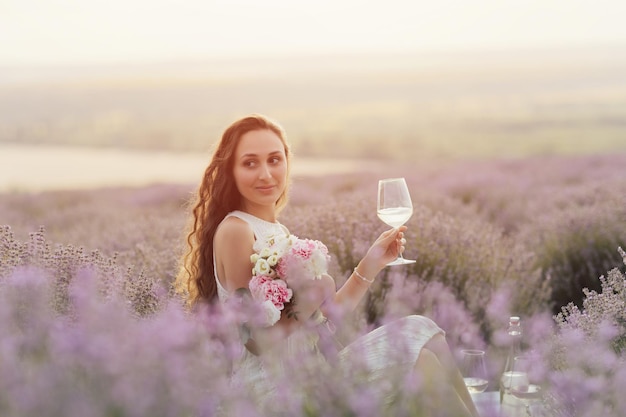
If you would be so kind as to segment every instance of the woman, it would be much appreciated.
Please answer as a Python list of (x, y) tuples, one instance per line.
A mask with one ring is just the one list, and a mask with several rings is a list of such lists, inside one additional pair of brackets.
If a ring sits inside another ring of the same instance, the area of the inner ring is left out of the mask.
[[(286, 206), (289, 181), (290, 151), (284, 132), (278, 124), (261, 115), (252, 115), (238, 120), (225, 130), (201, 182), (194, 207), (192, 227), (187, 239), (190, 248), (183, 260), (184, 265), (177, 283), (185, 286), (192, 303), (226, 302), (236, 291), (247, 288), (251, 279), (251, 257), (255, 240), (286, 231), (278, 221), (278, 214)], [(300, 336), (300, 330), (325, 322), (325, 312), (339, 308), (343, 311), (354, 310), (379, 272), (403, 250), (405, 225), (382, 233), (375, 241), (342, 287), (337, 290), (332, 276), (323, 273), (320, 279), (292, 285), (295, 296), (297, 315), (282, 314), (276, 325), (253, 329), (236, 372), (239, 376), (252, 381), (257, 389), (264, 384), (264, 358), (278, 351), (292, 353), (305, 346), (314, 349), (317, 340)], [(450, 415), (479, 416), (461, 377), (441, 329), (428, 318), (412, 315), (402, 321), (403, 340), (411, 346), (405, 363), (391, 363), (390, 351), (396, 343), (397, 334), (391, 337), (391, 330), (385, 326), (361, 337), (337, 353), (340, 368), (347, 368), (357, 352), (365, 353), (370, 378), (384, 378), (386, 369), (404, 366), (427, 382), (422, 387), (438, 407), (446, 408)]]

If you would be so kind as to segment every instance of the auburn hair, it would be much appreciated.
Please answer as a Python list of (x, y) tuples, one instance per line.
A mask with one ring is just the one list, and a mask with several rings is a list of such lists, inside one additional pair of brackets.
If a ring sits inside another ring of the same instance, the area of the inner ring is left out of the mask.
[[(289, 179), (290, 157), (290, 150), (283, 128), (276, 122), (262, 115), (253, 114), (235, 121), (224, 131), (220, 141), (216, 144), (210, 163), (206, 169), (194, 198), (190, 203), (192, 207), (188, 233), (186, 238), (187, 250), (182, 259), (182, 264), (176, 279), (175, 286), (177, 291), (186, 293), (190, 306), (202, 301), (212, 303), (217, 297), (217, 286), (214, 274), (214, 236), (219, 225), (229, 212), (242, 209), (242, 197), (237, 188), (234, 177), (234, 154), (242, 136), (248, 132), (256, 130), (271, 130), (282, 140), (287, 161), (287, 175)], [(287, 204), (289, 181), (276, 203), (277, 213)]]

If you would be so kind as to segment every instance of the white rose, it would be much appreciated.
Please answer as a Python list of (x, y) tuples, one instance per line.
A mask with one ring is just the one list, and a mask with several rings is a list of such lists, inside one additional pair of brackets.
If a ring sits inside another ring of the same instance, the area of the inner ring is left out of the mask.
[(320, 279), (322, 274), (327, 273), (328, 267), (328, 263), (327, 259), (325, 255), (319, 251), (315, 251), (312, 256), (310, 260), (311, 267), (313, 275), (316, 279)]
[(267, 259), (268, 264), (272, 267), (276, 266), (279, 260), (279, 258), (277, 254), (271, 254)]
[(270, 256), (272, 252), (271, 252), (269, 248), (265, 247), (263, 248), (262, 248), (259, 254), (260, 257), (262, 258), (266, 258)]
[(279, 257), (289, 249), (289, 248), (293, 243), (293, 237), (290, 235), (283, 235), (276, 239), (274, 247), (274, 251)]
[(265, 314), (265, 322), (269, 326), (274, 325), (280, 318), (281, 313), (275, 305), (269, 300), (267, 300), (262, 303), (262, 307)]
[(257, 275), (267, 275), (270, 273), (271, 269), (269, 263), (264, 259), (261, 258), (257, 260), (257, 261), (254, 268), (254, 274)]
[(261, 258), (259, 258), (254, 265), (253, 270), (254, 274), (257, 275), (265, 275), (265, 274), (269, 269), (269, 265), (265, 259)]
[(259, 255), (255, 253), (250, 256), (251, 263), (252, 262), (254, 264), (258, 261), (259, 257)]

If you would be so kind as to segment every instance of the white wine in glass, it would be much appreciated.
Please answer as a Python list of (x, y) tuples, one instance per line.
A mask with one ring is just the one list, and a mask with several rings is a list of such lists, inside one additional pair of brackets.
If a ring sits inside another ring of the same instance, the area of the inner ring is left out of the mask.
[(528, 355), (516, 356), (514, 359), (513, 371), (518, 374), (524, 376), (515, 380), (511, 385), (510, 392), (515, 397), (524, 400), (528, 400), (539, 399), (541, 396), (541, 389), (539, 385), (534, 383), (534, 377), (536, 372), (533, 368), (537, 360), (536, 357), (531, 354), (526, 354)]
[(485, 361), (485, 350), (467, 349), (462, 351), (463, 357), (461, 368), (461, 370), (465, 384), (469, 392), (473, 394), (484, 392), (488, 386), (488, 382)]
[[(406, 182), (404, 178), (381, 179), (378, 184), (378, 191), (377, 214), (380, 219), (391, 227), (397, 227), (401, 226), (408, 221), (413, 212), (413, 207), (409, 191)], [(398, 265), (415, 263), (415, 260), (408, 260), (403, 258), (402, 253), (399, 253), (398, 258), (386, 265)]]

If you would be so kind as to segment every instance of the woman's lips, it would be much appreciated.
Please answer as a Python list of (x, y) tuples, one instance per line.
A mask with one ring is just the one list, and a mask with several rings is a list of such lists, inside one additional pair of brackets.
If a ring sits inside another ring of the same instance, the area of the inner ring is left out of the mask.
[(269, 185), (265, 186), (261, 186), (257, 187), (257, 191), (258, 190), (262, 192), (268, 192), (272, 191), (275, 187), (274, 185)]

